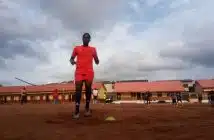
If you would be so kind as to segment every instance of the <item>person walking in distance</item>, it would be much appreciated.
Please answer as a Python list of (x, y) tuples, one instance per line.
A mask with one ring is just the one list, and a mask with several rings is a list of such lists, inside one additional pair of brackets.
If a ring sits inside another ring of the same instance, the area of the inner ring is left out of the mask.
[(27, 103), (27, 97), (26, 88), (24, 86), (23, 89), (21, 91), (21, 104), (24, 105), (22, 104)]
[(183, 105), (182, 102), (182, 97), (181, 93), (177, 93), (176, 95), (177, 101), (177, 106), (178, 106), (180, 102), (181, 106)]
[(198, 101), (201, 105), (202, 102), (202, 98), (203, 100), (202, 94), (198, 94)]
[(177, 94), (173, 93), (171, 95), (172, 101), (172, 103), (175, 107), (176, 105), (176, 95)]
[[(85, 84), (86, 95), (86, 99), (85, 110), (84, 116), (87, 117), (91, 116), (91, 111), (89, 106), (92, 92), (92, 85), (94, 77), (93, 63), (93, 59), (98, 66), (99, 62), (99, 59), (97, 55), (97, 51), (96, 51), (95, 47), (89, 46), (89, 42), (91, 41), (91, 37), (89, 33), (84, 33), (82, 37), (83, 45), (77, 46), (76, 45), (74, 49), (72, 55), (70, 59), (70, 63), (73, 65), (76, 64), (75, 77), (75, 85), (76, 89), (75, 98), (75, 111), (73, 114), (73, 119), (78, 119), (80, 116), (80, 111), (79, 111), (83, 84)], [(75, 60), (76, 56), (77, 58), (76, 63)]]
[(209, 92), (208, 95), (208, 104), (212, 103), (211, 102), (211, 94), (210, 93), (212, 92)]
[(152, 94), (148, 91), (146, 94), (146, 103), (148, 106), (151, 102), (151, 98)]
[(72, 100), (72, 98), (71, 95), (72, 97), (71, 93), (69, 93), (68, 100), (70, 103)]
[(59, 96), (58, 89), (54, 89), (53, 94), (53, 96), (54, 104), (58, 104), (58, 98)]
[(146, 93), (142, 93), (142, 98), (145, 105), (146, 103)]
[(214, 106), (214, 91), (210, 91), (210, 103), (213, 108)]
[(93, 91), (93, 103), (96, 104), (97, 103), (98, 91), (99, 90), (95, 89)]

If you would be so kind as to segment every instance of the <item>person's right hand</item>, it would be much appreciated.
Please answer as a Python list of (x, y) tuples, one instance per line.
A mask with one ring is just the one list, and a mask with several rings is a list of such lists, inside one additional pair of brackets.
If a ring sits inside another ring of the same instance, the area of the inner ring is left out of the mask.
[(70, 62), (73, 66), (74, 65), (77, 63), (72, 59), (71, 58)]

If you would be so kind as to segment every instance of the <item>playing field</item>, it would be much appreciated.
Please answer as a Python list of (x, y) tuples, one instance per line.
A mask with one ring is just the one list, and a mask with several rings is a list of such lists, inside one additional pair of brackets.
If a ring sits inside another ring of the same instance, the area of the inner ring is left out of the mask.
[[(211, 140), (214, 136), (214, 109), (207, 105), (186, 105), (182, 108), (176, 108), (169, 105), (152, 105), (149, 107), (142, 105), (133, 105), (129, 104), (117, 105), (110, 104), (106, 105), (101, 104), (93, 105), (93, 117), (89, 118), (85, 118), (81, 116), (81, 120), (72, 120), (72, 104), (66, 104), (56, 105), (48, 104), (28, 104), (23, 106), (19, 105), (0, 105), (0, 140), (108, 140), (148, 140), (159, 140), (174, 140), (179, 139), (194, 140), (198, 139), (205, 140)], [(106, 114), (116, 117), (117, 121), (111, 123), (103, 121)]]

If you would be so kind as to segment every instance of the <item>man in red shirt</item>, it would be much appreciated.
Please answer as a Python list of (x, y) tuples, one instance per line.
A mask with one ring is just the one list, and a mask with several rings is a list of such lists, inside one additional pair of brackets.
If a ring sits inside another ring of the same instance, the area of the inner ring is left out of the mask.
[(59, 94), (58, 93), (58, 89), (54, 89), (53, 94), (54, 104), (57, 104), (58, 102), (58, 98)]
[[(83, 83), (85, 84), (86, 94), (86, 99), (85, 112), (84, 116), (87, 117), (91, 116), (91, 112), (89, 106), (92, 92), (92, 88), (91, 88), (94, 77), (93, 62), (93, 58), (96, 64), (99, 64), (99, 61), (96, 50), (94, 47), (89, 46), (89, 43), (91, 39), (91, 37), (89, 33), (84, 33), (82, 37), (83, 45), (77, 46), (74, 49), (71, 57), (70, 62), (72, 65), (76, 64), (75, 79), (76, 93), (75, 98), (75, 111), (73, 115), (74, 120), (79, 118), (79, 109), (81, 98), (82, 89)], [(74, 61), (75, 59), (76, 56), (77, 58), (76, 62)]]

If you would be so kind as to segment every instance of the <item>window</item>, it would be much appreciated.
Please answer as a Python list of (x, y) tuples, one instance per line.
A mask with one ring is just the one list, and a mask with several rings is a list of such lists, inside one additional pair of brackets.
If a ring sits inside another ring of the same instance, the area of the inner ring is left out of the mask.
[(131, 93), (131, 97), (134, 98), (136, 97), (136, 93)]
[(195, 92), (195, 85), (191, 86), (193, 87), (189, 87), (189, 92)]
[(75, 99), (76, 97), (74, 93), (72, 93), (71, 96), (72, 102), (75, 102)]
[(194, 98), (192, 99), (197, 98), (198, 98), (197, 95), (198, 94), (190, 94), (190, 98)]
[(167, 97), (170, 97), (171, 95), (171, 93), (167, 93)]
[(141, 93), (137, 93), (137, 100), (141, 100)]
[(188, 88), (188, 84), (183, 84), (184, 89), (185, 88)]
[(159, 97), (162, 97), (162, 93), (157, 93), (158, 98)]
[(153, 97), (157, 97), (157, 93), (155, 92), (153, 93), (152, 94)]

